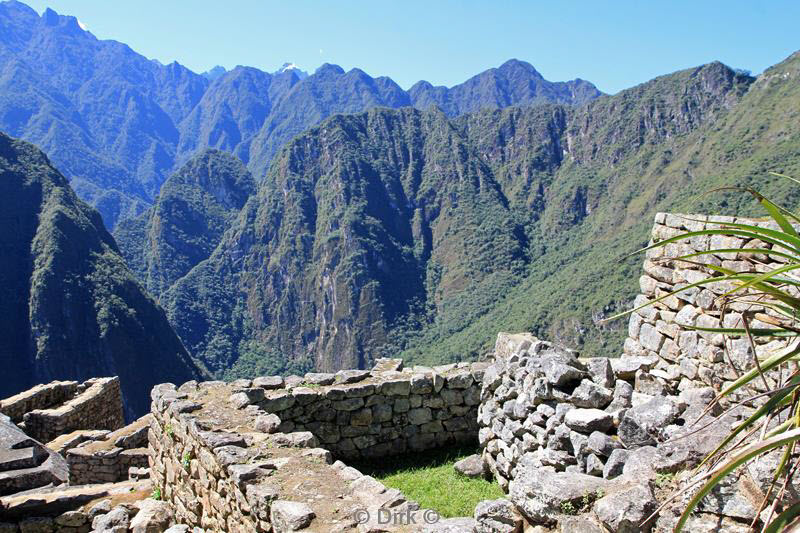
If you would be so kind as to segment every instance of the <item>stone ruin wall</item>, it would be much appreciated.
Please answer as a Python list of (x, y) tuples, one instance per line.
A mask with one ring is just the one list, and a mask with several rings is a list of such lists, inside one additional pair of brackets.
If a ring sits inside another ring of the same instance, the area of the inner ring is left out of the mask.
[[(19, 417), (22, 405), (35, 407), (34, 409), (25, 411), (20, 425), (29, 436), (41, 442), (46, 443), (62, 435), (77, 430), (115, 430), (124, 426), (124, 418), (119, 377), (91, 378), (80, 385), (70, 381), (42, 386), (29, 397), (24, 393), (4, 401), (2, 408), (7, 409), (15, 416)], [(36, 405), (44, 405), (57, 398), (63, 402), (41, 409)]]
[(339, 374), (308, 374), (303, 383), (286, 383), (280, 378), (257, 378), (239, 393), (240, 401), (256, 404), (267, 413), (277, 414), (281, 421), (280, 432), (310, 431), (324, 447), (343, 460), (368, 459), (440, 447), (454, 443), (475, 441), (477, 430), (477, 414), (484, 363), (460, 363), (432, 368), (417, 367), (405, 370), (345, 371)]
[[(690, 330), (682, 326), (743, 328), (742, 311), (772, 314), (771, 310), (734, 301), (721, 310), (719, 296), (733, 288), (733, 284), (713, 283), (702, 287), (695, 287), (632, 314), (623, 350), (624, 356), (644, 356), (656, 359), (654, 367), (645, 378), (652, 382), (638, 384), (637, 389), (644, 390), (650, 387), (683, 390), (693, 386), (711, 386), (718, 390), (754, 365), (754, 355), (747, 337), (733, 338), (714, 333)], [(763, 242), (734, 237), (704, 235), (648, 251), (644, 263), (644, 272), (639, 281), (642, 293), (635, 300), (636, 307), (692, 283), (708, 278), (712, 272), (702, 266), (664, 259), (715, 249), (743, 249), (768, 246)], [(652, 231), (652, 243), (689, 231), (719, 228), (714, 222), (755, 224), (776, 229), (776, 224), (750, 219), (718, 216), (685, 215), (658, 213)], [(693, 261), (721, 266), (734, 271), (762, 271), (780, 264), (776, 257), (742, 252), (697, 256)], [(787, 341), (753, 338), (760, 353), (771, 352), (786, 347)], [(767, 324), (751, 317), (749, 324), (751, 328), (771, 328)]]
[[(613, 450), (625, 447), (614, 435), (624, 408), (630, 407), (633, 394), (632, 384), (620, 379), (618, 383), (609, 359), (601, 358), (580, 361), (573, 352), (538, 339), (529, 334), (510, 334), (500, 333), (495, 348), (495, 359), (485, 372), (478, 416), (479, 438), (485, 463), (502, 488), (508, 492), (510, 481), (515, 480), (520, 462), (524, 457), (543, 466), (608, 478), (621, 474), (621, 466), (616, 460), (605, 467)], [(647, 371), (648, 363), (639, 361), (635, 370)], [(585, 420), (575, 416), (584, 412), (593, 416)]]
[[(261, 378), (228, 384), (220, 382), (188, 383), (176, 388), (170, 384), (157, 386), (152, 393), (152, 419), (150, 427), (151, 473), (162, 498), (171, 503), (179, 523), (212, 531), (246, 532), (259, 531), (293, 531), (293, 527), (304, 528), (313, 522), (314, 530), (358, 530), (387, 531), (357, 524), (358, 512), (368, 511), (375, 522), (380, 510), (402, 515), (407, 512), (422, 515), (426, 512), (396, 489), (388, 489), (382, 483), (333, 458), (332, 450), (353, 457), (375, 457), (474, 439), (478, 390), (483, 364), (463, 364), (411, 371), (344, 371), (334, 375), (308, 374), (301, 382), (287, 383), (281, 378)], [(334, 379), (334, 385), (306, 386), (311, 383)], [(315, 421), (316, 413), (327, 409), (334, 412)], [(337, 424), (334, 438), (330, 436), (331, 428), (316, 424)], [(340, 444), (347, 438), (355, 448)], [(471, 405), (464, 405), (465, 392), (468, 397)], [(356, 434), (348, 435), (347, 428), (353, 428)], [(400, 527), (398, 531), (419, 530)]]
[(0, 401), (0, 412), (10, 418), (12, 422), (17, 423), (22, 422), (26, 413), (36, 410), (42, 410), (57, 406), (74, 397), (80, 384), (76, 381), (57, 381), (46, 384), (40, 384), (30, 389)]
[(40, 385), (0, 402), (0, 533), (48, 532), (63, 533), (79, 533), (93, 530), (93, 520), (104, 516), (110, 510), (98, 503), (105, 500), (128, 501), (134, 498), (144, 501), (151, 491), (150, 483), (143, 468), (148, 466), (147, 434), (150, 416), (124, 427), (123, 408), (119, 378), (92, 378), (83, 383), (72, 381)]
[[(213, 531), (281, 531), (304, 525), (355, 529), (354, 509), (422, 511), (403, 495), (340, 461), (378, 458), (479, 439), (484, 465), (508, 494), (507, 499), (480, 503), (473, 518), (454, 519), (437, 531), (517, 531), (521, 519), (559, 531), (670, 531), (691, 490), (649, 523), (642, 523), (660, 502), (658, 476), (673, 476), (681, 483), (735, 419), (734, 413), (696, 436), (687, 435), (686, 428), (701, 416), (716, 391), (753, 362), (748, 341), (688, 330), (684, 325), (740, 327), (744, 307), (733, 303), (723, 315), (715, 299), (729, 289), (718, 284), (688, 292), (632, 314), (621, 359), (586, 358), (526, 334), (499, 334), (493, 362), (404, 369), (398, 360), (383, 360), (371, 371), (354, 370), (287, 378), (269, 377), (244, 380), (157, 386), (153, 391), (152, 415), (109, 435), (108, 431), (74, 431), (50, 443), (68, 458), (71, 481), (90, 482), (99, 476), (125, 480), (126, 451), (142, 459), (141, 437), (147, 429), (152, 480), (178, 523)], [(750, 493), (766, 488), (771, 469), (755, 467), (739, 474), (703, 501), (688, 525), (689, 530), (744, 532), (755, 517), (758, 504)], [(637, 305), (710, 275), (702, 266), (676, 264), (662, 258), (716, 248), (741, 248), (761, 244), (719, 237), (702, 237), (647, 253)], [(23, 412), (49, 409), (73, 396), (81, 386), (69, 382), (38, 387), (0, 405), (9, 415), (38, 423)], [(657, 214), (652, 240), (706, 227), (705, 217)], [(87, 508), (37, 520), (55, 524), (54, 531), (86, 530), (92, 519)], [(768, 258), (729, 252), (707, 260), (735, 271), (762, 268)], [(6, 530), (21, 531), (28, 502), (10, 502), (22, 521)], [(76, 513), (84, 517), (80, 529), (65, 525)], [(784, 344), (758, 342), (758, 350), (775, 350)], [(711, 221), (734, 222), (734, 218), (710, 217)]]
[(151, 415), (147, 415), (132, 423), (107, 435), (103, 438), (80, 444), (65, 451), (69, 472), (69, 482), (73, 485), (96, 483), (108, 483), (125, 481), (140, 474), (130, 469), (148, 468), (148, 431), (150, 424)]
[[(704, 411), (717, 392), (755, 364), (749, 339), (692, 330), (686, 326), (742, 328), (743, 311), (773, 313), (763, 307), (731, 302), (722, 309), (718, 297), (733, 288), (732, 284), (714, 283), (673, 296), (630, 315), (629, 332), (620, 359), (585, 358), (526, 334), (499, 334), (493, 363), (485, 371), (478, 418), (480, 442), (485, 463), (518, 510), (533, 524), (592, 530), (600, 525), (612, 531), (626, 529), (608, 509), (626, 507), (622, 498), (610, 505), (621, 484), (640, 479), (629, 488), (642, 503), (637, 510), (628, 505), (629, 515), (642, 519), (656, 509), (656, 479), (686, 479), (693, 467), (723, 439), (732, 423), (749, 411), (747, 406), (727, 414), (723, 422), (691, 424), (699, 420), (712, 422), (711, 416), (721, 414), (719, 406), (708, 413)], [(769, 467), (776, 458), (770, 456), (733, 475), (701, 503), (688, 529), (746, 532), (769, 485)], [(687, 285), (713, 275), (706, 267), (664, 259), (714, 249), (744, 249), (765, 243), (720, 236), (700, 236), (647, 252), (640, 282), (642, 293), (635, 299), (637, 307)], [(710, 222), (757, 224), (773, 228), (771, 223), (749, 219), (658, 213), (652, 232), (651, 244), (684, 232), (720, 227)], [(740, 271), (762, 271), (780, 264), (764, 255), (731, 252), (696, 257), (694, 261)], [(629, 523), (643, 531), (670, 531), (686, 499), (686, 494), (650, 524)], [(783, 349), (788, 342), (754, 338), (759, 355)], [(594, 511), (575, 519), (562, 515), (554, 501), (571, 508)], [(607, 495), (587, 507), (586, 494), (597, 492)], [(750, 327), (771, 327), (751, 316)], [(547, 489), (558, 485), (560, 493)]]

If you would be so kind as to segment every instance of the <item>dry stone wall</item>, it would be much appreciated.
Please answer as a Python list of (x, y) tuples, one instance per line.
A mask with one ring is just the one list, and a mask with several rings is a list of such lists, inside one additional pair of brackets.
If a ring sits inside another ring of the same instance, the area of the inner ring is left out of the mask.
[[(752, 412), (754, 404), (710, 405), (720, 389), (754, 366), (753, 346), (748, 338), (722, 335), (692, 328), (743, 328), (745, 319), (750, 327), (769, 329), (773, 314), (754, 293), (738, 299), (723, 298), (734, 285), (716, 282), (705, 283), (673, 296), (672, 292), (716, 276), (708, 264), (736, 272), (763, 272), (781, 265), (771, 257), (746, 250), (766, 246), (763, 242), (731, 237), (702, 235), (647, 251), (636, 308), (663, 296), (663, 300), (632, 313), (628, 333), (620, 359), (587, 359), (526, 334), (499, 334), (493, 363), (485, 370), (478, 419), (484, 461), (527, 522), (563, 530), (671, 531), (688, 501), (697, 491), (692, 469), (726, 437), (728, 430)], [(758, 509), (770, 486), (769, 473), (781, 459), (776, 451), (731, 474), (720, 487), (703, 499), (687, 525), (687, 530), (743, 532), (760, 523)], [(687, 232), (716, 228), (726, 224), (745, 223), (774, 228), (771, 223), (749, 219), (659, 213), (656, 217), (650, 244)], [(788, 342), (755, 337), (755, 350), (761, 356), (784, 349)], [(643, 522), (673, 490), (679, 497), (648, 522)], [(691, 263), (670, 259), (719, 249), (730, 251), (694, 256)], [(777, 374), (766, 375), (771, 387)]]
[(148, 431), (150, 424), (151, 415), (147, 415), (132, 423), (109, 434), (104, 439), (89, 441), (70, 449), (65, 453), (69, 470), (69, 483), (75, 485), (97, 483), (107, 483), (128, 480), (130, 468), (148, 468)]
[[(665, 390), (641, 392), (634, 387), (657, 363), (656, 358), (640, 356), (619, 359), (579, 358), (569, 350), (525, 334), (499, 334), (493, 362), (484, 373), (478, 420), (484, 462), (517, 510), (530, 524), (557, 528), (556, 531), (670, 532), (693, 490), (656, 517), (644, 523), (669, 494), (664, 485), (673, 479), (689, 484), (693, 469), (725, 436), (729, 428), (748, 410), (731, 411), (720, 421), (711, 417), (720, 414), (719, 406), (708, 408), (716, 393), (711, 387), (690, 387), (674, 395)], [(752, 497), (769, 486), (766, 469), (776, 458), (736, 475), (721, 490), (704, 499), (688, 530), (707, 531), (710, 523), (724, 523), (726, 532), (745, 533), (757, 515), (758, 502)]]
[(474, 441), (477, 433), (477, 408), (480, 401), (480, 384), (486, 363), (462, 363), (431, 368), (423, 367), (401, 370), (380, 370), (388, 363), (380, 363), (373, 371), (344, 371), (337, 374), (309, 374), (298, 381), (272, 377), (238, 381), (239, 392), (234, 393), (233, 401), (243, 405), (256, 404), (265, 412), (277, 415), (281, 422), (279, 430), (283, 432), (309, 431), (336, 456), (346, 460), (381, 457), (444, 446), (452, 443)]
[(0, 496), (11, 494), (47, 485), (58, 485), (66, 483), (68, 477), (66, 463), (61, 456), (47, 449), (40, 443), (26, 435), (6, 417), (0, 414)]
[(579, 360), (573, 352), (526, 334), (500, 334), (497, 338), (494, 362), (485, 371), (478, 415), (479, 437), (484, 459), (497, 481), (507, 491), (510, 481), (516, 477), (519, 463), (526, 457), (529, 465), (535, 464), (602, 477), (606, 468), (606, 478), (618, 475), (613, 464), (605, 465), (613, 450), (625, 447), (616, 434), (616, 427), (626, 408), (631, 406), (633, 387), (623, 380), (617, 381), (608, 359)]
[[(175, 523), (173, 515), (167, 503), (148, 498), (152, 492), (148, 466), (148, 448), (149, 416), (112, 433), (107, 429), (68, 429), (76, 425), (94, 427), (101, 426), (114, 428), (122, 425), (122, 404), (118, 380), (114, 378), (99, 378), (80, 384), (76, 382), (57, 382), (39, 386), (2, 402), (8, 413), (18, 421), (16, 425), (9, 416), (0, 413), (0, 533), (30, 533), (34, 532), (75, 533), (94, 531), (163, 531)], [(62, 431), (69, 431), (44, 445), (32, 438), (26, 431), (46, 437)]]
[(114, 430), (124, 426), (123, 406), (120, 385), (118, 377), (93, 378), (76, 387), (75, 395), (59, 406), (29, 411), (24, 414), (22, 426), (28, 435), (41, 442), (49, 442), (61, 435), (77, 430), (97, 429)]
[[(190, 382), (177, 388), (169, 384), (156, 386), (152, 394), (152, 420), (149, 433), (153, 482), (160, 497), (169, 502), (180, 524), (212, 531), (242, 532), (293, 531), (307, 528), (311, 531), (421, 531), (425, 512), (395, 489), (389, 489), (376, 480), (339, 461), (334, 462), (331, 452), (318, 446), (318, 439), (308, 431), (281, 432), (277, 415), (267, 413), (256, 403), (239, 402), (242, 385), (217, 382), (196, 383)], [(416, 516), (416, 525), (398, 523), (379, 525), (376, 521), (382, 512), (397, 517)], [(363, 523), (368, 515), (374, 523)]]
[[(105, 484), (96, 484), (74, 487), (44, 488), (40, 491), (31, 491), (22, 494), (0, 497), (0, 533), (88, 533), (92, 531), (137, 532), (150, 531), (165, 531), (171, 523), (172, 516), (165, 503), (149, 499), (152, 490), (151, 483), (147, 480)], [(150, 510), (155, 506), (163, 507), (161, 520), (151, 520), (150, 528), (134, 527), (138, 515)]]
[(75, 381), (57, 381), (46, 384), (41, 384), (21, 393), (0, 401), (0, 413), (9, 417), (13, 423), (21, 423), (25, 414), (31, 411), (46, 409), (59, 405), (74, 397), (80, 384)]
[[(654, 392), (659, 389), (685, 390), (693, 386), (711, 386), (718, 390), (754, 364), (754, 356), (749, 339), (745, 337), (733, 338), (709, 332), (689, 330), (685, 326), (742, 328), (744, 311), (750, 313), (749, 326), (753, 328), (768, 328), (772, 327), (754, 317), (755, 313), (773, 313), (761, 306), (734, 300), (722, 306), (721, 296), (734, 287), (730, 284), (713, 283), (666, 298), (662, 301), (631, 314), (623, 357), (649, 357), (657, 362), (648, 374), (642, 374), (637, 382), (637, 390)], [(713, 273), (701, 264), (709, 264), (740, 272), (761, 272), (780, 263), (776, 257), (745, 252), (750, 248), (769, 246), (764, 242), (735, 237), (703, 235), (648, 251), (644, 264), (644, 272), (640, 279), (641, 293), (634, 302), (637, 307), (693, 283), (709, 278)], [(658, 213), (655, 218), (651, 244), (685, 232), (719, 228), (724, 223), (748, 223), (778, 229), (774, 223), (731, 217)], [(759, 353), (767, 353), (782, 349), (788, 342), (760, 337), (754, 337)], [(698, 265), (668, 259), (714, 249), (738, 249), (743, 251), (698, 256), (692, 259)]]

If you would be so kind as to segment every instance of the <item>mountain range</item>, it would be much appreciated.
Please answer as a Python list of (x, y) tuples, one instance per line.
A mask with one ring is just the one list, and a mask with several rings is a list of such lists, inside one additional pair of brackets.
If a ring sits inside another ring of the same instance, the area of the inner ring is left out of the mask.
[[(554, 104), (483, 111), (450, 118), (440, 110), (384, 109), (333, 117), (284, 145), (255, 193), (223, 234), (215, 251), (159, 296), (173, 325), (191, 353), (214, 373), (231, 376), (364, 366), (378, 356), (400, 354), (409, 361), (432, 363), (478, 357), (488, 347), (497, 331), (508, 328), (529, 330), (595, 354), (611, 355), (620, 345), (621, 327), (601, 325), (600, 319), (629, 305), (635, 293), (639, 259), (624, 258), (646, 241), (653, 211), (687, 207), (702, 190), (742, 177), (751, 148), (722, 156), (714, 145), (724, 124), (753, 123), (752, 107), (774, 83), (794, 84), (795, 77), (778, 78), (770, 72), (792, 72), (795, 56), (765, 74), (770, 84), (714, 63), (664, 76), (612, 96), (603, 96), (581, 106)], [(784, 100), (762, 104), (758, 120), (784, 123), (785, 114), (799, 104), (793, 91)], [(727, 198), (704, 206), (714, 212), (741, 205)], [(710, 152), (704, 159), (724, 159), (712, 168), (695, 159), (702, 149)], [(745, 139), (733, 132), (727, 141), (762, 145), (763, 138)], [(781, 156), (778, 170), (789, 170), (795, 159), (790, 153)], [(715, 173), (721, 169), (738, 169), (728, 177)]]
[[(636, 294), (641, 258), (628, 255), (646, 243), (655, 211), (758, 214), (747, 197), (731, 191), (702, 194), (723, 185), (754, 186), (773, 199), (797, 206), (799, 191), (768, 171), (800, 176), (800, 54), (796, 53), (755, 78), (716, 62), (668, 74), (613, 95), (604, 95), (586, 81), (548, 83), (529, 64), (513, 60), (448, 90), (420, 82), (406, 92), (390, 80), (327, 64), (303, 79), (294, 68), (271, 74), (246, 66), (197, 75), (177, 64), (165, 66), (141, 57), (119, 42), (97, 40), (72, 19), (47, 10), (42, 17), (19, 2), (0, 3), (0, 128), (42, 145), (76, 190), (31, 145), (5, 138), (8, 169), (1, 169), (11, 212), (26, 219), (26, 231), (17, 230), (15, 217), (6, 226), (8, 287), (15, 287), (3, 323), (9, 345), (2, 349), (20, 384), (55, 376), (119, 371), (133, 396), (159, 375), (178, 381), (207, 373), (226, 378), (368, 366), (378, 356), (400, 356), (410, 362), (429, 364), (474, 359), (487, 351), (498, 331), (524, 330), (581, 350), (587, 356), (618, 355), (625, 325), (601, 320), (628, 307)], [(68, 307), (48, 306), (39, 288), (73, 296)], [(51, 230), (51, 212), (66, 213), (63, 224), (83, 228), (81, 233)], [(30, 181), (60, 192), (54, 197), (23, 192)], [(107, 223), (77, 198), (76, 193), (97, 208)]]
[(277, 150), (294, 136), (335, 113), (353, 113), (376, 107), (439, 106), (452, 116), (481, 108), (548, 102), (582, 103), (601, 94), (591, 83), (581, 80), (562, 83), (547, 82), (530, 64), (513, 60), (450, 89), (420, 82), (406, 92), (388, 77), (373, 78), (357, 68), (346, 72), (336, 65), (325, 64), (310, 76), (290, 64), (272, 74), (248, 66), (197, 74), (175, 62), (167, 65), (143, 57), (120, 42), (98, 39), (80, 27), (77, 19), (48, 9), (40, 16), (27, 5), (13, 0), (0, 3), (0, 130), (34, 143), (43, 148), (69, 179), (79, 196), (100, 211), (108, 227), (114, 228), (119, 220), (136, 216), (152, 204), (166, 178), (197, 152), (211, 147), (235, 153), (260, 180)]

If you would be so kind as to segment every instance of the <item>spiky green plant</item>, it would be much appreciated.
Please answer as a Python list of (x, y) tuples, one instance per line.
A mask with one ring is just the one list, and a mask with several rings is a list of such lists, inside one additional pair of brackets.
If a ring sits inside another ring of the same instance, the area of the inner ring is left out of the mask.
[[(719, 297), (718, 302), (723, 310), (731, 301), (744, 305), (743, 328), (706, 328), (694, 326), (682, 326), (691, 329), (749, 339), (754, 355), (754, 366), (721, 391), (714, 400), (715, 404), (737, 392), (759, 390), (762, 404), (746, 419), (735, 427), (698, 468), (697, 475), (702, 485), (689, 502), (674, 531), (682, 531), (694, 509), (724, 478), (749, 462), (775, 450), (782, 450), (782, 458), (777, 467), (770, 486), (756, 516), (769, 507), (769, 512), (762, 531), (772, 533), (800, 524), (800, 500), (792, 500), (787, 489), (800, 463), (796, 448), (800, 435), (800, 373), (795, 366), (785, 373), (776, 371), (800, 360), (800, 289), (800, 277), (794, 275), (800, 267), (800, 236), (794, 225), (800, 224), (800, 215), (769, 200), (754, 189), (726, 188), (750, 193), (775, 222), (768, 227), (744, 223), (704, 221), (707, 229), (686, 232), (663, 240), (644, 248), (643, 252), (701, 236), (726, 236), (757, 240), (764, 244), (754, 248), (732, 249), (714, 249), (664, 259), (678, 263), (701, 265), (711, 271), (712, 275), (706, 279), (684, 286), (614, 318), (623, 316), (691, 289), (715, 283), (729, 283), (734, 287)], [(739, 272), (703, 261), (703, 256), (732, 253), (750, 255), (759, 268), (746, 272)], [(786, 347), (774, 353), (757, 353), (754, 341), (755, 337), (789, 338)], [(750, 327), (750, 318), (755, 318), (769, 327)], [(774, 174), (799, 184), (799, 180), (779, 174)]]

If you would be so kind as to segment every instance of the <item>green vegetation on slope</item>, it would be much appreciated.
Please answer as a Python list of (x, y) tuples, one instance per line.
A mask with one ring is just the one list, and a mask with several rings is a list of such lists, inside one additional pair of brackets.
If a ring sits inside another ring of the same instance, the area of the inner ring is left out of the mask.
[(461, 313), (463, 322), (480, 313), (452, 302), (467, 292), (486, 310), (500, 291), (517, 283), (524, 266), (525, 235), (513, 218), (486, 165), (473, 153), (443, 114), (408, 109), (400, 111), (378, 110), (359, 115), (338, 116), (294, 141), (285, 149), (210, 259), (197, 266), (165, 295), (165, 305), (181, 337), (193, 353), (215, 372), (237, 371), (237, 360), (251, 372), (256, 361), (266, 357), (274, 360), (261, 362), (268, 369), (308, 362), (321, 369), (366, 366), (387, 343), (387, 335), (402, 324), (417, 328), (438, 312)]
[(238, 158), (218, 150), (209, 150), (191, 159), (165, 182), (154, 206), (138, 217), (122, 221), (115, 230), (115, 237), (126, 260), (151, 293), (158, 297), (200, 262), (209, 257), (218, 244), (223, 234), (256, 187), (254, 179)]
[(128, 415), (140, 415), (148, 410), (151, 386), (167, 381), (176, 383), (202, 377), (167, 321), (164, 311), (146, 294), (125, 265), (112, 238), (105, 230), (99, 214), (78, 199), (63, 176), (54, 169), (44, 154), (30, 144), (0, 134), (0, 211), (3, 221), (0, 239), (0, 288), (0, 363), (6, 374), (0, 385), (0, 397), (9, 396), (39, 383), (59, 379), (86, 379), (91, 377), (119, 375)]
[(472, 479), (457, 473), (453, 467), (454, 463), (477, 452), (474, 447), (462, 446), (404, 455), (378, 461), (358, 463), (353, 465), (366, 475), (371, 475), (388, 487), (400, 490), (408, 499), (418, 502), (422, 508), (428, 508), (437, 511), (442, 518), (472, 516), (476, 505), (479, 501), (505, 498), (504, 493), (497, 483), (483, 479)]
[[(627, 308), (637, 292), (642, 258), (627, 256), (647, 243), (654, 213), (661, 211), (756, 215), (749, 195), (734, 193), (703, 194), (721, 186), (753, 186), (772, 199), (800, 206), (800, 194), (783, 180), (769, 175), (769, 170), (800, 176), (800, 87), (799, 83), (800, 57), (796, 54), (772, 68), (754, 82), (728, 77), (734, 74), (717, 63), (704, 68), (711, 77), (704, 80), (695, 69), (633, 89), (635, 98), (624, 92), (613, 97), (603, 97), (574, 113), (581, 118), (570, 120), (574, 125), (596, 124), (599, 128), (585, 131), (591, 150), (574, 150), (574, 156), (559, 168), (550, 187), (552, 194), (568, 199), (584, 186), (590, 211), (578, 226), (549, 233), (544, 226), (532, 242), (542, 244), (542, 254), (534, 258), (526, 280), (498, 301), (495, 307), (452, 337), (423, 346), (408, 355), (419, 361), (441, 360), (459, 353), (479, 353), (490, 346), (495, 333), (502, 330), (527, 331), (580, 349), (587, 355), (618, 356), (625, 333), (625, 324), (598, 325), (595, 320)], [(733, 83), (710, 117), (700, 120), (711, 108), (681, 99), (670, 105), (671, 109), (694, 109), (695, 119), (658, 108), (676, 95), (691, 96), (674, 78), (692, 81), (706, 99), (713, 87), (721, 87), (727, 76)], [(569, 217), (547, 209), (542, 216), (550, 228)], [(598, 111), (614, 107), (627, 110), (621, 115), (601, 120)], [(640, 125), (660, 122), (672, 129), (648, 130)], [(626, 112), (633, 105), (641, 109), (637, 116)], [(574, 140), (582, 134), (576, 127), (569, 134)], [(674, 92), (664, 92), (664, 86), (674, 88)]]
[[(790, 148), (797, 145), (794, 116), (798, 103), (790, 59), (757, 81), (717, 62), (665, 76), (613, 96), (603, 96), (580, 108), (552, 105), (477, 113), (452, 121), (439, 112), (381, 109), (358, 115), (336, 116), (293, 140), (282, 151), (213, 254), (176, 283), (163, 297), (169, 316), (188, 348), (213, 372), (231, 377), (264, 371), (331, 370), (368, 365), (374, 357), (400, 355), (410, 362), (439, 363), (479, 357), (490, 348), (498, 330), (526, 330), (582, 350), (588, 355), (617, 355), (624, 335), (623, 325), (601, 325), (601, 319), (628, 306), (637, 292), (639, 260), (627, 255), (646, 243), (653, 214), (660, 210), (724, 211), (737, 205), (733, 199), (693, 204), (701, 192), (721, 184), (742, 182), (769, 169), (787, 171), (796, 157)], [(785, 197), (784, 189), (767, 189)]]

